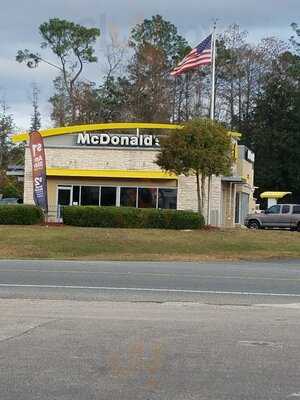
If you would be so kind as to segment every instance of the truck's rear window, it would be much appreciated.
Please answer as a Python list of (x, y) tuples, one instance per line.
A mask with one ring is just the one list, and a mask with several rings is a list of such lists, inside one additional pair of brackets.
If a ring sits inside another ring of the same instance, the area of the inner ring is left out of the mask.
[(300, 205), (298, 206), (294, 206), (293, 209), (293, 214), (300, 214)]

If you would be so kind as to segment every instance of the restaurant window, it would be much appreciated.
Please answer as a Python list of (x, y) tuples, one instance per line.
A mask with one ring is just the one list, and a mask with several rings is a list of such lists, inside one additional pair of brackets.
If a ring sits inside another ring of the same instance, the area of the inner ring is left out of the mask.
[(101, 206), (116, 206), (116, 196), (117, 188), (115, 187), (101, 187)]
[(138, 208), (156, 208), (157, 194), (157, 189), (155, 188), (139, 188), (138, 191)]
[(73, 205), (79, 205), (80, 201), (80, 187), (78, 186), (73, 186)]
[(81, 205), (84, 206), (99, 206), (99, 187), (93, 186), (82, 186), (81, 189)]
[(177, 207), (177, 189), (159, 189), (158, 192), (158, 208), (163, 209), (176, 209)]
[(136, 207), (137, 193), (137, 188), (135, 188), (121, 187), (120, 192), (120, 205), (126, 207)]

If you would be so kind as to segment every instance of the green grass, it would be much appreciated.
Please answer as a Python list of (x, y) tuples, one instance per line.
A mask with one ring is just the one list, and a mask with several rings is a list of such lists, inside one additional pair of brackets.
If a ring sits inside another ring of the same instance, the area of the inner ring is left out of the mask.
[(171, 231), (161, 230), (83, 228), (71, 227), (16, 226), (0, 226), (0, 259), (26, 259), (30, 258), (55, 259), (104, 260), (180, 260), (185, 261), (218, 260), (251, 260), (281, 258), (300, 258), (300, 233), (284, 231), (253, 231), (240, 229), (230, 230)]

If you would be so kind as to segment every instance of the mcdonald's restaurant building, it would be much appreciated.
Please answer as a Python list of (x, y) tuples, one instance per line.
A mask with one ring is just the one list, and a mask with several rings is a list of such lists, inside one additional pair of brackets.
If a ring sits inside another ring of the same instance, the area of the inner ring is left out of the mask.
[[(112, 123), (108, 124), (84, 125), (50, 129), (41, 132), (44, 141), (47, 170), (49, 218), (54, 221), (59, 221), (61, 205), (83, 205), (172, 209), (197, 211), (196, 180), (194, 176), (178, 176), (162, 171), (155, 161), (159, 147), (159, 136), (171, 129), (181, 129), (178, 125), (168, 124), (121, 123)], [(211, 190), (210, 221), (212, 225), (229, 227), (243, 223), (244, 216), (255, 209), (253, 198), (253, 184), (254, 154), (244, 146), (238, 144), (240, 134), (231, 132), (235, 160), (230, 176), (213, 177)], [(26, 142), (24, 182), (24, 204), (34, 204), (31, 159), (27, 132), (13, 136), (14, 142)], [(208, 210), (206, 205), (205, 210), (206, 218)]]

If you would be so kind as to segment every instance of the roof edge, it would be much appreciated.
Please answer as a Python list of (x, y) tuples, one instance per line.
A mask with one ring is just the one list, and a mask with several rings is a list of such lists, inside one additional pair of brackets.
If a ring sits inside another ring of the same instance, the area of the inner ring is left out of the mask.
[[(89, 131), (87, 132), (102, 130), (132, 129), (164, 129), (169, 130), (182, 129), (183, 125), (174, 124), (158, 123), (103, 123), (99, 124), (90, 124), (76, 125), (49, 129), (40, 131), (42, 137), (47, 137), (63, 135), (76, 133), (84, 131)], [(18, 134), (13, 135), (12, 139), (14, 143), (25, 141), (27, 141), (29, 137), (29, 132), (23, 132)]]
[[(70, 134), (76, 133), (84, 131), (92, 132), (93, 131), (127, 129), (157, 129), (174, 130), (183, 129), (184, 125), (167, 123), (150, 123), (130, 122), (125, 123), (112, 123), (90, 124), (86, 124), (69, 126), (54, 128), (49, 129), (40, 131), (42, 137), (49, 137)], [(12, 136), (12, 141), (15, 143), (27, 141), (29, 138), (29, 132), (22, 132)], [(234, 138), (239, 139), (242, 135), (241, 133), (233, 131), (228, 131), (229, 135)]]

